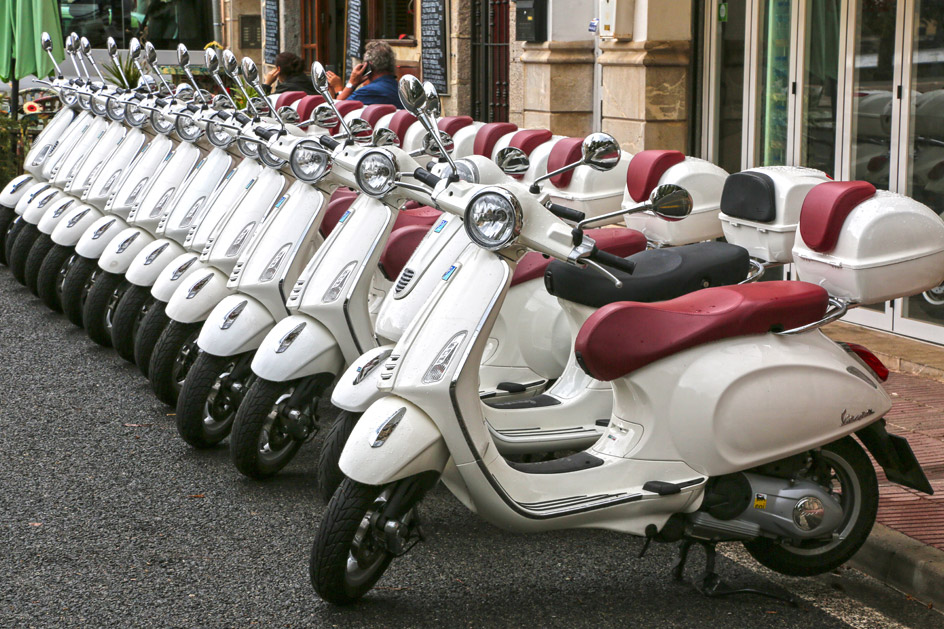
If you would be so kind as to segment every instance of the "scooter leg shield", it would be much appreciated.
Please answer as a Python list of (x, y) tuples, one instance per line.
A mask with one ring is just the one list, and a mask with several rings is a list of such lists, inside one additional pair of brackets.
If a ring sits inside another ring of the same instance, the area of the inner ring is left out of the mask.
[(320, 322), (306, 315), (293, 315), (280, 321), (268, 333), (261, 343), (253, 359), (252, 370), (258, 376), (271, 382), (284, 382), (321, 373), (338, 374), (344, 367), (344, 357), (334, 335)]
[(37, 225), (40, 223), (46, 213), (55, 210), (62, 203), (73, 200), (77, 203), (80, 202), (76, 198), (59, 191), (53, 193), (52, 189), (38, 196), (34, 202), (27, 204), (22, 215), (21, 215), (26, 222)]
[(164, 267), (152, 286), (151, 294), (160, 301), (166, 303), (170, 301), (175, 291), (192, 273), (208, 269), (208, 265), (199, 261), (197, 253), (184, 253), (171, 261)]
[(157, 280), (166, 266), (177, 257), (185, 253), (184, 249), (177, 243), (171, 240), (162, 238), (146, 245), (137, 255), (131, 263), (126, 273), (126, 279), (132, 284), (147, 287), (152, 286)]
[(228, 277), (216, 268), (210, 267), (200, 272), (191, 274), (191, 277), (177, 288), (166, 306), (165, 313), (170, 319), (183, 323), (194, 323), (206, 320), (213, 309), (226, 297), (233, 294), (233, 290), (227, 287)]
[(122, 274), (126, 273), (135, 257), (149, 244), (154, 242), (154, 237), (146, 231), (136, 227), (132, 227), (118, 233), (105, 249), (99, 260), (99, 267), (109, 273)]
[(76, 252), (84, 257), (95, 260), (101, 257), (114, 236), (128, 227), (125, 221), (115, 216), (103, 216), (87, 228), (76, 244)]
[(51, 184), (44, 182), (34, 181), (34, 183), (26, 187), (24, 192), (20, 197), (14, 207), (17, 215), (22, 215), (26, 210), (28, 204), (35, 198), (52, 190)]
[(71, 207), (56, 225), (51, 234), (53, 242), (58, 245), (69, 247), (75, 247), (86, 230), (99, 219), (103, 217), (101, 211), (90, 205), (85, 204)]
[(429, 416), (417, 406), (395, 395), (389, 395), (374, 403), (359, 419), (347, 441), (339, 461), (339, 467), (344, 474), (356, 482), (372, 485), (382, 485), (426, 471), (442, 472), (449, 459), (449, 453), (440, 430)]
[(197, 342), (201, 350), (216, 356), (230, 356), (257, 349), (267, 333), (274, 327), (276, 322), (271, 313), (255, 299), (244, 294), (237, 293), (226, 297), (213, 308), (201, 330)]
[(391, 344), (372, 349), (357, 358), (342, 375), (335, 386), (331, 399), (332, 404), (337, 407), (350, 412), (364, 412), (377, 400), (383, 397), (385, 393), (378, 390), (383, 364), (395, 346)]
[(81, 207), (80, 201), (74, 197), (66, 196), (56, 201), (41, 217), (37, 225), (40, 232), (44, 234), (51, 235), (59, 223), (64, 220), (70, 211), (74, 208)]
[(17, 177), (10, 181), (0, 192), (0, 206), (11, 208), (15, 208), (19, 200), (25, 195), (31, 184), (35, 183), (35, 179), (32, 175), (26, 174)]

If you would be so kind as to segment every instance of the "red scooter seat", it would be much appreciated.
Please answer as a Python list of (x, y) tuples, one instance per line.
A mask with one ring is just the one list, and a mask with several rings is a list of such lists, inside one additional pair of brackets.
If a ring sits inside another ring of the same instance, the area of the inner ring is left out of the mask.
[(628, 166), (626, 183), (628, 192), (633, 200), (638, 203), (646, 202), (664, 173), (671, 167), (685, 160), (684, 153), (672, 150), (645, 150), (633, 156)]
[(372, 129), (376, 126), (380, 119), (387, 115), (397, 111), (397, 109), (394, 105), (388, 104), (373, 104), (365, 107), (360, 116), (363, 119), (370, 125)]
[(306, 93), (302, 91), (293, 91), (289, 92), (284, 92), (278, 95), (276, 102), (276, 109), (286, 106), (289, 106), (305, 97)]
[(820, 286), (797, 281), (773, 281), (753, 284), (709, 288), (660, 303), (619, 302), (605, 306), (590, 316), (581, 328), (576, 339), (575, 350), (578, 362), (590, 376), (604, 381), (614, 380), (660, 359), (689, 348), (726, 338), (758, 334), (794, 328), (814, 322), (822, 318), (828, 306), (828, 293)]
[(874, 195), (877, 189), (870, 183), (863, 181), (832, 181), (819, 184), (810, 190), (804, 200), (801, 210), (799, 222), (800, 233), (804, 243), (816, 252), (827, 253), (834, 248), (838, 240), (842, 226), (850, 213), (858, 204)]
[[(600, 228), (586, 230), (585, 235), (593, 239), (599, 249), (622, 257), (626, 257), (645, 250), (647, 245), (646, 237), (639, 231), (627, 228)], [(515, 269), (511, 282), (512, 287), (518, 284), (543, 277), (546, 269), (553, 259), (537, 252), (529, 252), (522, 257)]]
[(417, 209), (400, 211), (392, 231), (379, 260), (379, 267), (386, 278), (392, 281), (398, 277), (407, 262), (432, 225), (440, 216), (441, 212), (428, 206), (423, 206)]
[(398, 136), (398, 146), (402, 146), (406, 131), (417, 121), (416, 117), (408, 111), (404, 110), (398, 110), (391, 119), (388, 127)]
[(451, 136), (454, 136), (456, 132), (470, 125), (474, 122), (472, 118), (468, 116), (453, 116), (443, 118), (438, 121), (437, 126), (440, 130), (445, 132)]
[(493, 122), (484, 125), (478, 129), (473, 146), (473, 153), (490, 159), (496, 143), (502, 137), (517, 130), (517, 126), (511, 123), (501, 122)]
[[(338, 112), (342, 118), (354, 111), (365, 107), (360, 101), (351, 100), (335, 101)], [(331, 135), (338, 134), (341, 130), (341, 124), (339, 120), (339, 124), (327, 132)]]
[[(523, 151), (528, 157), (539, 146), (551, 140), (552, 134), (549, 130), (543, 129), (528, 129), (518, 131), (511, 139), (509, 143), (509, 147), (517, 148)], [(519, 179), (523, 178), (523, 175), (512, 175), (513, 178)]]
[(298, 102), (297, 111), (301, 121), (305, 121), (309, 119), (317, 106), (325, 102), (325, 99), (319, 95), (312, 95), (308, 96), (305, 96)]
[[(555, 144), (548, 157), (547, 168), (547, 172), (552, 172), (582, 159), (582, 145), (584, 138), (572, 137), (562, 139)], [(573, 176), (573, 169), (548, 178), (550, 183), (559, 188), (566, 188), (570, 183)]]

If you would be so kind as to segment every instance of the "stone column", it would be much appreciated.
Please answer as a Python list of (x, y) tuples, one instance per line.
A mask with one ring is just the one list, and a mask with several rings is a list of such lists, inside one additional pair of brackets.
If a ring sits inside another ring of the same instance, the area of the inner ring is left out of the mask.
[(625, 150), (636, 152), (645, 149), (676, 149), (688, 153), (689, 97), (689, 64), (691, 52), (691, 2), (687, 0), (637, 0), (633, 41), (605, 40), (601, 42), (602, 55), (597, 59), (602, 67), (602, 129), (618, 139)]
[[(468, 115), (471, 110), (471, 85), (472, 53), (471, 42), (472, 28), (471, 19), (472, 7), (469, 0), (451, 0), (449, 4), (449, 64), (448, 73), (449, 95), (442, 98), (443, 114), (448, 116), (461, 115)], [(420, 25), (418, 20), (417, 33), (419, 39)]]
[[(279, 18), (280, 34), (280, 51), (288, 51), (300, 56), (301, 52), (301, 5), (300, 0), (280, 0), (279, 4), (280, 14)], [(262, 14), (264, 20), (264, 11)]]
[(521, 58), (524, 52), (524, 43), (516, 40), (516, 2), (512, 0), (509, 4), (509, 42), (510, 46), (509, 57), (509, 122), (520, 127), (524, 127), (524, 71)]

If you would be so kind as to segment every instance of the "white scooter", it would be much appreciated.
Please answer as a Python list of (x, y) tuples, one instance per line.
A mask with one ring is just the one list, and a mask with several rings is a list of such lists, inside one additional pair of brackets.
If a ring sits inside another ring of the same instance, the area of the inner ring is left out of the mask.
[[(313, 587), (327, 601), (346, 605), (366, 594), (396, 555), (407, 551), (419, 531), (414, 506), (440, 478), (464, 505), (501, 527), (524, 532), (572, 528), (606, 528), (662, 541), (684, 540), (683, 562), (693, 539), (704, 543), (709, 554), (707, 591), (723, 591), (713, 567), (715, 541), (743, 540), (753, 556), (770, 568), (799, 576), (829, 571), (848, 559), (865, 540), (877, 510), (877, 484), (870, 460), (849, 435), (856, 432), (895, 481), (925, 492), (931, 488), (904, 439), (887, 435), (880, 418), (892, 405), (880, 384), (879, 366), (829, 340), (816, 328), (844, 314), (847, 306), (816, 285), (800, 282), (775, 282), (707, 289), (661, 304), (615, 303), (598, 310), (582, 328), (575, 347), (582, 365), (595, 378), (614, 381), (614, 412), (607, 432), (592, 448), (559, 460), (529, 464), (509, 463), (494, 447), (478, 397), (478, 366), (488, 332), (507, 287), (515, 260), (529, 247), (573, 264), (589, 259), (629, 271), (551, 215), (520, 186), (487, 187), (455, 184), (436, 186), (433, 194), (440, 209), (465, 217), (466, 228), (478, 234), (481, 244), (470, 246), (385, 364), (387, 396), (367, 410), (348, 442), (340, 462), (347, 478), (331, 500), (313, 545), (310, 570)], [(856, 243), (827, 242), (846, 216), (812, 203), (809, 211), (827, 215), (830, 228), (816, 242), (817, 250), (856, 255)], [(685, 214), (691, 201), (684, 189), (657, 189), (648, 207), (657, 213)], [(937, 260), (944, 252), (944, 223), (932, 224), (926, 211), (913, 237), (929, 242)], [(913, 271), (918, 286), (936, 284), (942, 277), (923, 260)], [(826, 263), (807, 274), (827, 279), (843, 272)], [(886, 278), (883, 293), (862, 297), (864, 302), (894, 294)], [(491, 205), (505, 207), (508, 217), (482, 213)], [(854, 219), (871, 221), (881, 200)]]

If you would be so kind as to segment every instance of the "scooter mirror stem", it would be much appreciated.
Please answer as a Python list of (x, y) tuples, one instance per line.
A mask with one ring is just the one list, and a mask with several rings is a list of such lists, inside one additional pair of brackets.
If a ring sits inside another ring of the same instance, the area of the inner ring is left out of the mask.
[(167, 90), (173, 100), (174, 91), (166, 81), (163, 76), (161, 66), (156, 62), (157, 53), (152, 43), (149, 41), (145, 43), (145, 52), (148, 63), (154, 70), (158, 78)]
[(53, 54), (53, 42), (48, 32), (43, 32), (41, 37), (42, 47), (46, 52), (55, 67), (57, 79), (63, 80), (64, 76)]
[(122, 79), (124, 87), (132, 88), (123, 70), (123, 68), (118, 55), (117, 44), (113, 37), (109, 37), (107, 41), (107, 48), (112, 59)]
[(203, 105), (207, 105), (207, 102), (201, 90), (197, 84), (189, 68), (189, 53), (186, 46), (182, 43), (179, 43), (177, 48), (179, 64)]
[(439, 130), (432, 117), (425, 108), (419, 112), (418, 118), (433, 140), (440, 150), (440, 156), (445, 158), (451, 168), (453, 175), (450, 176), (450, 181), (452, 181), (458, 171), (458, 169), (452, 157), (447, 151), (442, 141)]
[(68, 55), (77, 75), (82, 79), (83, 75), (75, 58), (76, 54), (75, 42), (77, 41), (78, 37), (74, 32), (65, 38), (64, 49)]
[(104, 85), (108, 85), (98, 66), (91, 54), (91, 45), (88, 39), (83, 36), (80, 40), (80, 49), (89, 62)]

